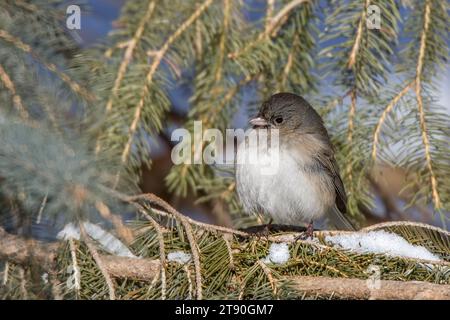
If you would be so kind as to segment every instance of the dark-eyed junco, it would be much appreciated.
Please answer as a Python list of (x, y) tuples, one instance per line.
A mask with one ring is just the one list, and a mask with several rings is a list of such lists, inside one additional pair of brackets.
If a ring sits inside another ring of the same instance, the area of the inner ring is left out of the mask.
[(244, 209), (248, 212), (268, 215), (275, 223), (293, 225), (309, 224), (309, 230), (312, 230), (312, 221), (326, 215), (329, 221), (336, 229), (354, 230), (353, 226), (345, 216), (347, 199), (343, 183), (339, 174), (339, 169), (335, 159), (333, 147), (322, 119), (306, 100), (299, 96), (291, 93), (279, 93), (272, 96), (263, 103), (256, 118), (250, 120), (253, 130), (267, 129), (279, 129), (278, 159), (279, 163), (274, 172), (265, 173), (257, 168), (263, 164), (257, 162), (240, 161), (254, 151), (243, 143), (238, 146), (236, 169), (236, 185), (238, 194)]

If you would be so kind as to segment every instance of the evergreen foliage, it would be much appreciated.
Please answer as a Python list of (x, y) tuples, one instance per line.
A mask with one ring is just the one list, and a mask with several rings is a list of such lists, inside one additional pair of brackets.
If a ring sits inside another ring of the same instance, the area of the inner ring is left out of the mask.
[[(65, 27), (66, 9), (64, 0), (3, 0), (0, 5), (0, 220), (14, 233), (30, 236), (30, 226), (42, 218), (60, 226), (68, 222), (105, 219), (123, 240), (137, 234), (130, 246), (136, 255), (165, 262), (165, 253), (178, 250), (192, 251), (193, 261), (184, 267), (170, 263), (153, 283), (129, 279), (114, 280), (116, 298), (142, 298), (246, 298), (299, 297), (284, 279), (291, 274), (366, 277), (361, 270), (375, 260), (385, 265), (387, 279), (418, 280), (448, 284), (448, 270), (424, 268), (420, 263), (394, 258), (351, 254), (325, 249), (323, 253), (313, 244), (301, 242), (289, 245), (294, 259), (285, 266), (265, 268), (257, 262), (267, 254), (269, 242), (232, 236), (229, 240), (222, 234), (194, 224), (163, 206), (165, 217), (151, 203), (144, 208), (126, 199), (138, 193), (143, 166), (151, 167), (150, 139), (167, 136), (176, 125), (169, 116), (177, 112), (170, 92), (181, 84), (189, 89), (188, 111), (181, 115), (181, 126), (193, 132), (194, 121), (202, 121), (203, 129), (216, 128), (222, 131), (233, 126), (236, 113), (244, 108), (250, 116), (263, 99), (278, 91), (287, 91), (302, 95), (321, 113), (332, 137), (348, 195), (350, 214), (356, 219), (362, 219), (361, 209), (374, 207), (374, 196), (369, 179), (373, 170), (385, 164), (401, 168), (414, 178), (403, 190), (412, 195), (406, 206), (432, 206), (445, 230), (450, 210), (449, 112), (438, 104), (436, 93), (442, 70), (448, 66), (449, 24), (449, 6), (447, 1), (341, 0), (318, 1), (298, 0), (237, 1), (221, 0), (126, 1), (114, 29), (102, 43), (90, 48), (80, 48)], [(179, 197), (194, 195), (198, 202), (224, 207), (238, 227), (256, 223), (243, 213), (236, 198), (232, 168), (206, 164), (192, 165), (173, 165), (166, 179), (166, 190)], [(55, 281), (62, 284), (67, 280), (66, 267), (73, 265), (73, 246), (81, 272), (81, 290), (58, 293), (65, 298), (111, 298), (111, 282), (87, 242), (69, 241), (59, 252)], [(0, 288), (3, 298), (43, 297), (53, 286), (47, 284), (42, 291), (27, 288), (36, 283), (36, 274), (14, 263), (9, 263), (8, 285)], [(448, 233), (433, 231), (433, 246), (422, 238), (428, 231), (413, 227), (399, 227), (396, 232), (445, 255), (448, 264)], [(381, 12), (381, 29), (369, 29), (367, 10), (375, 4)], [(125, 225), (117, 216), (125, 213), (146, 219)], [(235, 269), (228, 268), (234, 259)]]

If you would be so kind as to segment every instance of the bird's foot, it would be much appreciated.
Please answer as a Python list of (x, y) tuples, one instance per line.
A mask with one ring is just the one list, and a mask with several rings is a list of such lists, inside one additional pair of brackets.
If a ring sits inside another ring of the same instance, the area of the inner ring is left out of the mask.
[(295, 241), (302, 240), (306, 240), (309, 238), (313, 239), (313, 232), (314, 230), (313, 225), (313, 221), (311, 221), (308, 225), (306, 231), (303, 232), (295, 238)]

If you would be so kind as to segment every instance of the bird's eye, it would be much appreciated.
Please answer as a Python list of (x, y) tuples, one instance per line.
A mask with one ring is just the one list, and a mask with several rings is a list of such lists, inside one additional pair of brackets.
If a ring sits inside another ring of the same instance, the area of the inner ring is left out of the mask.
[(281, 124), (283, 122), (283, 118), (281, 117), (277, 117), (276, 119), (275, 117), (275, 121), (277, 124)]

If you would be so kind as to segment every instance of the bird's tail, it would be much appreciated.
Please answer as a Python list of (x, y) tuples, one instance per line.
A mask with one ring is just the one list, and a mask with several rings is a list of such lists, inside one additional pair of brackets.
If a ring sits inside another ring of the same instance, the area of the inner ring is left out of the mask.
[(356, 227), (352, 224), (348, 218), (344, 216), (344, 214), (338, 210), (338, 209), (335, 205), (330, 211), (328, 215), (329, 220), (334, 227), (339, 230), (356, 231)]

